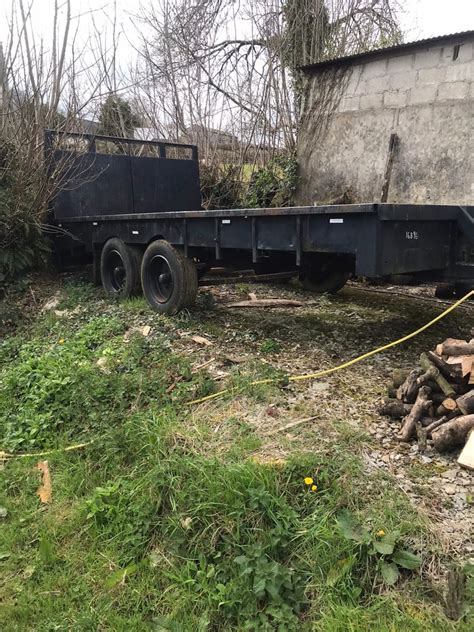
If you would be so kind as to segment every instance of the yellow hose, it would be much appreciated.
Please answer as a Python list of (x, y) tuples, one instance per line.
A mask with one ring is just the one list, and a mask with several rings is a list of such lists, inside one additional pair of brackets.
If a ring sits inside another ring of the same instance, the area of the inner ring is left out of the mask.
[[(393, 341), (375, 349), (365, 353), (353, 359), (331, 368), (312, 373), (302, 375), (290, 376), (288, 381), (293, 382), (319, 378), (349, 367), (374, 355), (396, 346), (411, 339), (432, 326), (442, 319), (471, 297), (474, 296), (474, 289), (463, 297), (451, 305), (447, 309), (430, 321), (416, 330), (397, 340)], [(230, 389), (224, 389), (215, 393), (189, 402), (190, 405), (196, 405), (201, 403), (219, 398), (228, 393)], [(256, 380), (250, 383), (251, 386), (260, 385), (278, 382), (278, 378), (268, 378), (266, 379)]]
[[(312, 373), (288, 377), (290, 382), (294, 382), (319, 378), (349, 367), (370, 357), (411, 339), (435, 324), (446, 316), (471, 297), (474, 296), (474, 290), (472, 290), (436, 317), (421, 327), (406, 336), (370, 351), (344, 363), (331, 368)], [(4, 460), (14, 458), (39, 457), (62, 451), (70, 451), (83, 448), (91, 445), (93, 441), (73, 445), (60, 449), (43, 452), (14, 454), (0, 451), (0, 460)], [(230, 392), (230, 389), (224, 389), (216, 393), (188, 402), (191, 405), (196, 405), (201, 403), (219, 398)], [(254, 386), (278, 382), (278, 378), (268, 378), (254, 381), (248, 385)]]

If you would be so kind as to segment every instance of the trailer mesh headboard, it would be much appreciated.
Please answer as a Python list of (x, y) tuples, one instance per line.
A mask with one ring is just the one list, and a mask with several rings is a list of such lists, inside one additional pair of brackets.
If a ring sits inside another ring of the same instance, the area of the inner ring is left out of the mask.
[(45, 134), (45, 155), (50, 175), (55, 178), (58, 191), (52, 203), (53, 215), (58, 219), (103, 215), (194, 210), (201, 209), (201, 201), (197, 147), (193, 145), (117, 138), (99, 135), (63, 133), (47, 130)]

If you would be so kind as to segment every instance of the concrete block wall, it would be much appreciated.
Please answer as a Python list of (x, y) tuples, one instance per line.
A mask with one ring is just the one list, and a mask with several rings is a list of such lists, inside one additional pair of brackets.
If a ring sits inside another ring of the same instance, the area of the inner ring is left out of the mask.
[(339, 112), (357, 109), (366, 109), (382, 105), (386, 107), (399, 107), (413, 103), (436, 102), (467, 97), (474, 80), (474, 42), (468, 41), (460, 45), (455, 59), (455, 45), (441, 45), (424, 48), (417, 51), (355, 65), (350, 72), (350, 76), (344, 96), (338, 108)]
[[(310, 139), (314, 129), (309, 118), (304, 119), (299, 133), (298, 150), (301, 173), (301, 184), (297, 195), (299, 203), (325, 202), (349, 189), (359, 202), (376, 201), (380, 199), (390, 136), (394, 131), (400, 139), (394, 163), (388, 200), (393, 202), (474, 204), (474, 36), (470, 35), (462, 39), (446, 40), (441, 43), (388, 52), (373, 60), (354, 62), (345, 72), (345, 88), (325, 135), (315, 143)], [(312, 95), (318, 95), (319, 72), (315, 70), (308, 78), (312, 86)]]

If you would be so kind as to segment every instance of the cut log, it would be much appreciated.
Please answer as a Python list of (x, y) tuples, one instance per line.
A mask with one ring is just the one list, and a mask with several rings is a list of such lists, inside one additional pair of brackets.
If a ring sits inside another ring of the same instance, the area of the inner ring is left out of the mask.
[(443, 393), (433, 393), (432, 396), (432, 400), (434, 405), (438, 405), (439, 406), (444, 401), (445, 397)]
[(250, 307), (255, 308), (278, 307), (301, 307), (305, 306), (305, 303), (296, 300), (284, 299), (258, 299), (256, 300), (246, 300), (238, 302), (227, 304), (226, 307), (231, 308), (239, 308)]
[(458, 417), (444, 424), (434, 432), (432, 434), (433, 443), (435, 448), (440, 452), (459, 446), (464, 444), (469, 433), (474, 427), (474, 414)]
[(383, 416), (391, 417), (393, 419), (400, 419), (406, 416), (412, 409), (412, 405), (406, 404), (397, 399), (392, 399), (384, 402), (378, 409), (378, 413)]
[(432, 363), (426, 353), (422, 353), (420, 357), (420, 364), (426, 373), (429, 371), (435, 381), (446, 396), (447, 397), (451, 397), (456, 394), (456, 390), (452, 386), (441, 373), (439, 369)]
[(441, 419), (434, 420), (425, 428), (427, 435), (430, 435), (432, 432), (445, 423), (449, 421), (449, 419), (446, 415), (440, 418)]
[(458, 406), (456, 401), (452, 398), (445, 398), (438, 408), (436, 412), (438, 416), (443, 416), (447, 415), (456, 410)]
[(403, 383), (397, 390), (397, 398), (402, 401), (409, 404), (413, 404), (415, 402), (420, 386), (417, 382), (417, 380), (423, 372), (421, 369), (413, 369), (409, 374), (406, 379)]
[(416, 424), (416, 433), (417, 441), (420, 453), (423, 453), (427, 448), (427, 430), (419, 420)]
[(435, 353), (431, 351), (427, 351), (427, 356), (446, 378), (457, 383), (462, 382), (462, 369), (461, 364), (450, 364), (440, 357)]
[(461, 466), (474, 471), (474, 432), (470, 431), (467, 441), (457, 461)]
[(465, 394), (457, 398), (456, 402), (457, 406), (461, 412), (465, 415), (469, 415), (474, 413), (474, 388)]
[(453, 339), (449, 338), (440, 344), (436, 346), (436, 351), (437, 355), (442, 356), (461, 356), (474, 355), (474, 341), (467, 342), (466, 340)]
[(398, 441), (406, 442), (410, 440), (414, 432), (416, 424), (423, 415), (426, 409), (431, 403), (429, 399), (431, 393), (429, 388), (423, 385), (418, 392), (416, 400), (411, 411), (405, 418), (400, 432), (398, 436)]
[(401, 386), (406, 379), (410, 373), (410, 369), (395, 369), (392, 373), (392, 379), (393, 387), (398, 388)]
[(431, 390), (433, 394), (440, 394), (440, 392), (443, 396), (444, 398), (444, 394), (442, 394), (440, 389), (436, 381), (429, 379), (431, 380), (426, 381), (426, 383), (424, 385), (428, 386)]

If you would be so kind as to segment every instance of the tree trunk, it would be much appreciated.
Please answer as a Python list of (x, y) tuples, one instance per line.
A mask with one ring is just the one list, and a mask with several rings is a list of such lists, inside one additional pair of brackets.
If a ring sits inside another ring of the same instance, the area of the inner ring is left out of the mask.
[(468, 434), (474, 427), (474, 414), (456, 418), (444, 424), (433, 433), (432, 436), (434, 446), (439, 452), (456, 447), (465, 443)]

